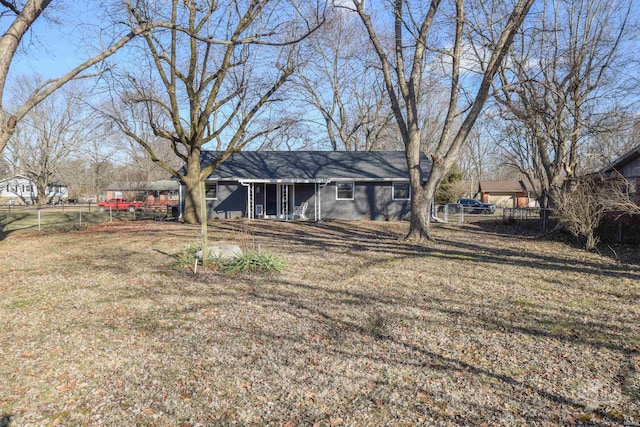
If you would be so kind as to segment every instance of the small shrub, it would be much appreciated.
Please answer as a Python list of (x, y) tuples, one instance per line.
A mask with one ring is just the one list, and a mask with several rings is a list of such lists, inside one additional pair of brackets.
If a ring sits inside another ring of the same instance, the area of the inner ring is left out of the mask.
[(194, 265), (196, 258), (196, 254), (201, 248), (200, 244), (190, 243), (188, 247), (182, 251), (183, 252), (178, 253), (176, 257), (181, 267), (191, 267)]
[(572, 181), (572, 188), (560, 194), (556, 203), (555, 213), (564, 228), (583, 244), (586, 250), (592, 251), (600, 241), (600, 237), (596, 232), (609, 213), (619, 218), (623, 214), (638, 213), (640, 209), (630, 198), (626, 190), (627, 182), (623, 177), (616, 176), (608, 178), (590, 176)]
[(256, 251), (252, 252), (245, 252), (242, 256), (230, 261), (219, 262), (218, 265), (219, 270), (223, 272), (235, 274), (251, 272), (278, 272), (287, 268), (287, 265), (281, 257), (271, 253), (263, 251)]

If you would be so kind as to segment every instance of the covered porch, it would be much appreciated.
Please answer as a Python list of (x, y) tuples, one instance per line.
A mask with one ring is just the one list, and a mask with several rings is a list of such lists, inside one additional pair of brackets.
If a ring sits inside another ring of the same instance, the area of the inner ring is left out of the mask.
[(290, 221), (296, 219), (322, 221), (322, 205), (321, 190), (329, 183), (329, 179), (317, 180), (284, 180), (239, 180), (240, 184), (247, 189), (246, 214), (247, 219), (266, 219)]

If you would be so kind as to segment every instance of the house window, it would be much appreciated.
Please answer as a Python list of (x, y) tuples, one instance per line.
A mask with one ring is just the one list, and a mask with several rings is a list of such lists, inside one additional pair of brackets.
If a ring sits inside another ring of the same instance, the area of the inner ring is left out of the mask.
[(336, 200), (354, 200), (354, 185), (353, 181), (348, 183), (336, 183)]
[(394, 182), (392, 186), (392, 200), (409, 200), (411, 195), (410, 187), (409, 183), (400, 183)]
[(205, 186), (205, 196), (206, 200), (217, 200), (218, 198), (218, 184), (219, 183), (216, 182), (212, 183), (206, 183)]

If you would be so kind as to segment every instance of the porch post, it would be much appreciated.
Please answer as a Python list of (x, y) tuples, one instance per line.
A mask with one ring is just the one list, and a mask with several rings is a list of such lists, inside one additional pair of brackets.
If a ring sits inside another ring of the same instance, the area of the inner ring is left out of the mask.
[(317, 220), (318, 222), (322, 221), (321, 212), (321, 198), (322, 200), (321, 193), (323, 187), (320, 183), (318, 186), (318, 194), (317, 192), (318, 198), (318, 216)]
[(254, 219), (255, 209), (255, 183), (250, 183), (248, 194), (249, 192), (249, 202), (248, 206), (249, 212), (248, 218), (250, 219)]
[(293, 221), (293, 215), (295, 211), (296, 203), (296, 198), (295, 183), (294, 181), (291, 185), (292, 192), (291, 196), (292, 200), (292, 204), (291, 204), (293, 209), (292, 214), (292, 218), (291, 218)]
[(248, 183), (244, 182), (241, 180), (237, 181), (243, 186), (247, 188), (247, 219), (249, 220), (254, 219), (254, 209), (253, 205), (254, 199), (254, 183)]

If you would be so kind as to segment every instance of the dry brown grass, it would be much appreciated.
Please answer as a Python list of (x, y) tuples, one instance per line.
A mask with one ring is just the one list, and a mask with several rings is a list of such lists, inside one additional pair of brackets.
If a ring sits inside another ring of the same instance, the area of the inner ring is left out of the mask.
[(435, 228), (436, 243), (416, 245), (400, 241), (407, 224), (378, 222), (276, 223), (212, 222), (210, 229), (214, 239), (269, 250), (284, 257), (290, 268), (279, 274), (231, 276), (179, 268), (176, 258), (192, 242), (198, 242), (199, 228), (160, 222), (114, 223), (65, 234), (10, 237), (0, 245), (0, 264), (4, 276), (0, 286), (0, 415), (10, 415), (12, 426), (143, 425), (147, 426), (274, 425), (280, 426), (449, 425), (603, 425), (640, 424), (640, 267), (622, 264), (557, 243), (505, 235), (499, 229), (474, 225)]

